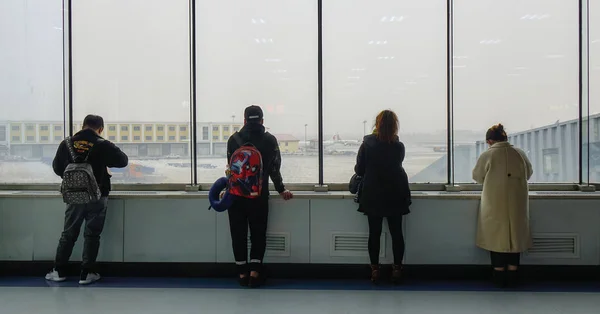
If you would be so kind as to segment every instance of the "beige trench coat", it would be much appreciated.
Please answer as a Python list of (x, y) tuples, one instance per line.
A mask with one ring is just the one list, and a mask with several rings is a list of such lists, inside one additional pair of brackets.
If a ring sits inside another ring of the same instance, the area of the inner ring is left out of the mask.
[(530, 248), (532, 243), (529, 225), (528, 190), (527, 182), (533, 173), (531, 164), (524, 152), (506, 142), (500, 142), (493, 145), (480, 156), (473, 171), (473, 179), (478, 183), (483, 184), (483, 189), (478, 219), (477, 237), (476, 242), (477, 246), (488, 251), (507, 253), (518, 253), (523, 252)]

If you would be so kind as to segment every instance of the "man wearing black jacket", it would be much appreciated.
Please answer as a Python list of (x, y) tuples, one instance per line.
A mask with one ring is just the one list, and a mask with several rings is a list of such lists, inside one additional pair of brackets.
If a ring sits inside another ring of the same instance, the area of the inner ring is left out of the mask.
[[(276, 191), (286, 200), (292, 199), (293, 194), (285, 188), (280, 171), (281, 163), (281, 157), (277, 140), (274, 136), (265, 131), (262, 108), (255, 106), (250, 106), (244, 111), (245, 125), (237, 134), (243, 143), (251, 143), (258, 149), (262, 156), (263, 168), (263, 182), (262, 193), (259, 198), (253, 199), (238, 197), (228, 211), (234, 256), (238, 269), (240, 285), (245, 286), (257, 287), (264, 283), (264, 276), (261, 272), (262, 261), (266, 250), (266, 234), (268, 218), (269, 178), (273, 181)], [(227, 144), (227, 156), (229, 164), (232, 154), (241, 146), (232, 135)], [(248, 227), (250, 228), (251, 246), (249, 266), (248, 264), (248, 251), (247, 247)]]
[[(101, 200), (83, 205), (68, 205), (66, 209), (64, 229), (60, 238), (55, 259), (55, 268), (45, 276), (48, 281), (66, 281), (65, 270), (80, 232), (81, 226), (85, 220), (83, 257), (79, 284), (89, 284), (100, 279), (99, 275), (93, 271), (100, 245), (100, 235), (103, 229), (106, 215), (108, 197), (110, 189), (110, 175), (107, 168), (122, 168), (128, 165), (128, 157), (118, 147), (100, 136), (104, 128), (104, 122), (102, 117), (95, 115), (88, 115), (84, 120), (82, 130), (71, 137), (71, 142), (74, 147), (74, 151), (77, 156), (88, 157), (87, 161), (91, 164), (97, 182), (101, 192)], [(67, 165), (72, 162), (66, 140), (59, 145), (57, 153), (53, 161), (53, 168), (55, 173), (62, 177)]]

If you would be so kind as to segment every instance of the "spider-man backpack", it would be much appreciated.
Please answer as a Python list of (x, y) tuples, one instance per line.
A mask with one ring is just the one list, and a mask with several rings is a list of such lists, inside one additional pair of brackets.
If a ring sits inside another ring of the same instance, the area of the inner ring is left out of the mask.
[[(222, 212), (228, 209), (232, 204), (236, 197), (253, 198), (259, 198), (262, 192), (262, 176), (263, 172), (262, 155), (255, 146), (249, 143), (244, 144), (238, 133), (232, 135), (240, 147), (231, 156), (228, 173), (228, 177), (224, 177), (220, 178), (214, 183), (209, 192), (210, 209), (214, 209), (218, 212)], [(220, 197), (223, 190), (226, 190), (222, 198)]]
[(229, 177), (228, 190), (229, 194), (234, 196), (254, 199), (260, 197), (262, 193), (263, 173), (263, 167), (262, 156), (259, 150), (251, 143), (244, 143), (238, 132), (233, 135), (234, 139), (240, 147), (233, 153), (230, 159), (229, 170)]

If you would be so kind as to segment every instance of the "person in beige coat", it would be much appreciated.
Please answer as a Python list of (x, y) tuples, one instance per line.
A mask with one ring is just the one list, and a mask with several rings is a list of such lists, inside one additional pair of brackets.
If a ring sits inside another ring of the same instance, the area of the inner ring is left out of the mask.
[(481, 154), (473, 171), (473, 180), (483, 185), (478, 221), (477, 237), (476, 242), (477, 246), (490, 252), (491, 262), (494, 269), (494, 281), (498, 286), (517, 285), (517, 272), (520, 260), (520, 253), (529, 249), (532, 244), (529, 225), (528, 186), (527, 182), (533, 173), (531, 164), (526, 155), (523, 151), (512, 146), (508, 141), (503, 125), (499, 124), (490, 128), (486, 134), (486, 141), (490, 147), (487, 151)]

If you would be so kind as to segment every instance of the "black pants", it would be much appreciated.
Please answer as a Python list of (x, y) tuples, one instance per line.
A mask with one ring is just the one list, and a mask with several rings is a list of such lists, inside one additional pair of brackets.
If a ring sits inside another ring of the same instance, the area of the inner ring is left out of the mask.
[(108, 198), (103, 196), (98, 202), (82, 205), (68, 205), (65, 214), (65, 218), (64, 229), (60, 238), (55, 260), (55, 269), (59, 272), (60, 276), (64, 276), (65, 269), (71, 256), (76, 241), (80, 233), (80, 228), (85, 220), (83, 256), (82, 257), (82, 275), (92, 271), (97, 259), (100, 243), (100, 236), (103, 230), (106, 215)]
[(492, 252), (490, 251), (491, 262), (493, 267), (496, 268), (504, 268), (508, 266), (508, 265), (515, 266), (519, 266), (520, 264), (520, 253), (506, 253)]
[[(402, 226), (402, 216), (394, 216), (392, 217), (387, 217), (388, 226), (391, 235), (394, 259), (394, 265), (402, 265), (405, 249)], [(379, 264), (380, 244), (380, 240), (383, 224), (383, 217), (368, 216), (369, 230), (368, 248), (371, 264), (375, 265)]]
[[(241, 274), (251, 271), (260, 271), (265, 253), (266, 249), (266, 236), (268, 217), (268, 197), (262, 197), (257, 199), (238, 198), (228, 211), (233, 251), (238, 271)], [(248, 261), (248, 226), (250, 230), (251, 249), (250, 252), (250, 261)]]

